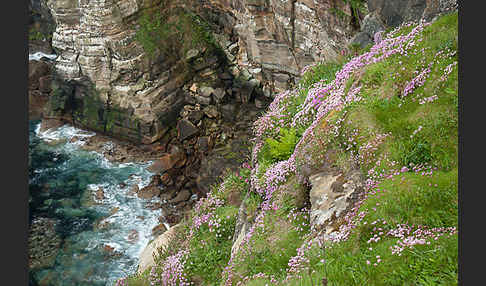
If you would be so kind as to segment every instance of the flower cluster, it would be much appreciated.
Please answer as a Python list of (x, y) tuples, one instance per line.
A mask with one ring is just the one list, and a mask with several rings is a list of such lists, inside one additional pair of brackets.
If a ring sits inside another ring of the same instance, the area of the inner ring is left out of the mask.
[(407, 84), (404, 89), (402, 93), (402, 97), (406, 97), (407, 95), (411, 93), (417, 88), (423, 85), (424, 84), (427, 77), (431, 71), (431, 67), (429, 65), (428, 67), (424, 69), (408, 83)]
[(444, 70), (443, 74), (439, 80), (441, 82), (445, 81), (449, 75), (452, 71), (454, 67), (455, 66), (457, 65), (457, 61), (455, 61), (444, 68)]
[(390, 247), (392, 254), (396, 255), (401, 256), (403, 250), (407, 248), (411, 249), (415, 245), (430, 244), (430, 239), (436, 240), (440, 237), (447, 234), (452, 235), (458, 232), (457, 231), (456, 227), (439, 228), (435, 228), (429, 229), (424, 226), (417, 226), (415, 230), (412, 232), (413, 227), (408, 225), (402, 224), (398, 224), (395, 229), (388, 231), (387, 235), (399, 238), (396, 245)]
[(432, 102), (438, 99), (438, 96), (436, 95), (432, 95), (434, 96), (427, 97), (419, 100), (419, 104), (421, 104), (421, 105), (426, 103), (428, 102)]
[(190, 285), (190, 283), (184, 274), (184, 268), (185, 262), (187, 258), (188, 252), (187, 250), (181, 250), (174, 255), (167, 257), (162, 265), (162, 272), (159, 276), (155, 272), (155, 267), (153, 267), (150, 277), (151, 285), (155, 285), (155, 283), (162, 283), (158, 285), (167, 286), (175, 286), (177, 285), (182, 286), (186, 286)]

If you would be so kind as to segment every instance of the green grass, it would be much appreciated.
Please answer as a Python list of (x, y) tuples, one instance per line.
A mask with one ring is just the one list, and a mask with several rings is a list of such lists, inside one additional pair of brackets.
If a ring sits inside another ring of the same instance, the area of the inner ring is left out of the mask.
[(238, 209), (232, 206), (225, 206), (217, 209), (216, 218), (221, 220), (221, 226), (210, 233), (208, 225), (203, 225), (198, 231), (190, 243), (190, 253), (186, 265), (185, 271), (189, 276), (197, 279), (203, 281), (204, 285), (212, 285), (217, 284), (221, 277), (221, 272), (226, 265), (230, 257), (233, 235)]
[[(442, 58), (436, 55), (439, 50), (447, 53), (457, 50), (457, 12), (440, 18), (425, 29), (416, 47), (421, 53), (410, 53), (406, 56), (396, 54), (381, 62), (367, 66), (353, 75), (346, 84), (346, 90), (356, 83), (362, 87), (360, 93), (362, 100), (348, 105), (342, 110), (331, 112), (314, 130), (315, 137), (303, 143), (309, 150), (296, 158), (297, 172), (289, 175), (273, 194), (271, 200), (279, 205), (278, 211), (267, 211), (263, 229), (257, 229), (250, 242), (250, 254), (238, 254), (234, 261), (235, 276), (233, 282), (260, 273), (276, 278), (280, 285), (321, 285), (324, 277), (331, 285), (457, 285), (458, 236), (446, 234), (437, 239), (427, 238), (428, 244), (418, 244), (403, 250), (400, 255), (392, 253), (391, 248), (397, 245), (399, 239), (386, 233), (401, 224), (408, 224), (414, 231), (418, 226), (426, 228), (458, 227), (458, 146), (457, 142), (458, 116), (458, 101), (457, 66), (454, 67), (447, 80), (440, 82), (445, 67), (457, 60), (457, 56)], [(306, 204), (309, 190), (298, 173), (304, 168), (318, 168), (327, 163), (344, 171), (351, 169), (353, 157), (357, 157), (360, 169), (366, 177), (370, 171), (389, 173), (404, 166), (427, 165), (435, 171), (430, 175), (409, 171), (379, 181), (377, 187), (381, 192), (367, 196), (358, 210), (366, 213), (352, 230), (347, 240), (337, 243), (327, 243), (324, 250), (314, 246), (306, 255), (309, 260), (309, 269), (286, 281), (288, 263), (300, 246), (316, 233), (309, 229), (307, 217), (299, 214), (294, 222), (288, 216)], [(246, 206), (247, 218), (250, 224), (260, 211), (263, 198), (249, 189), (250, 169), (242, 169), (225, 177), (221, 188), (213, 187), (213, 194), (226, 202), (215, 213), (222, 220), (221, 236), (209, 231), (207, 225), (202, 226), (190, 242), (188, 263), (186, 267), (186, 275), (201, 285), (221, 285), (222, 272), (229, 259), (238, 207), (228, 203), (230, 197), (238, 195)], [(276, 162), (288, 159), (306, 126), (290, 129), (288, 123), (299, 111), (311, 86), (320, 81), (330, 83), (343, 63), (338, 62), (318, 65), (304, 74), (299, 84), (301, 90), (279, 103), (286, 120), (282, 134), (266, 133), (266, 142), (258, 158), (259, 168), (256, 176), (263, 184), (265, 171)], [(434, 62), (430, 74), (423, 85), (404, 97), (402, 92), (408, 82), (430, 62)], [(248, 280), (244, 285), (275, 285), (268, 278)], [(384, 231), (377, 242), (369, 241), (378, 231)], [(437, 99), (422, 105), (420, 101), (435, 95)], [(414, 27), (403, 27), (397, 34), (408, 33)], [(375, 221), (383, 230), (375, 230)]]
[(157, 50), (172, 58), (175, 57), (182, 58), (191, 49), (204, 47), (216, 50), (219, 49), (212, 35), (210, 27), (208, 23), (200, 17), (184, 9), (170, 9), (166, 10), (155, 7), (154, 9), (144, 11), (138, 22), (138, 29), (136, 33), (136, 39), (143, 47), (145, 51), (150, 57), (154, 56)]

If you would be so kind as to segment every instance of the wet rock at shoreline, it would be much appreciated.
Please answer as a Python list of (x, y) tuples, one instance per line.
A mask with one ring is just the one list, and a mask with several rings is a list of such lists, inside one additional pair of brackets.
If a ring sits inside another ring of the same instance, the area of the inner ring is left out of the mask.
[(97, 200), (103, 200), (105, 198), (104, 193), (103, 187), (102, 189), (101, 187), (95, 192), (95, 196)]
[(190, 190), (184, 189), (178, 193), (177, 196), (169, 201), (172, 204), (176, 204), (181, 202), (186, 201), (190, 198), (191, 194)]
[(58, 221), (54, 219), (40, 217), (33, 220), (29, 230), (28, 244), (29, 266), (29, 270), (52, 267), (53, 266), (62, 241), (60, 236), (56, 233), (55, 229)]

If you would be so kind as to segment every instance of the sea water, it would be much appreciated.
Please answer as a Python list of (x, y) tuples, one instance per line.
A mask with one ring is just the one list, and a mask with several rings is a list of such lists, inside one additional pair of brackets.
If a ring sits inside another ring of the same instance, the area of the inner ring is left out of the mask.
[[(31, 284), (36, 286), (41, 281), (50, 285), (113, 285), (117, 278), (136, 272), (139, 254), (152, 238), (151, 229), (158, 224), (158, 217), (162, 215), (160, 210), (151, 210), (145, 207), (149, 200), (144, 200), (129, 192), (131, 187), (136, 184), (140, 189), (148, 184), (153, 174), (146, 169), (150, 163), (126, 163), (120, 164), (107, 161), (99, 152), (81, 150), (84, 138), (95, 134), (66, 125), (54, 130), (40, 131), (40, 121), (31, 121), (29, 127), (29, 201), (30, 221), (40, 217), (55, 219), (59, 222), (56, 226), (56, 232), (62, 239), (61, 246), (52, 267), (34, 270), (29, 273)], [(99, 200), (94, 196), (99, 187), (103, 189), (104, 199)], [(81, 140), (71, 140), (74, 136)]]

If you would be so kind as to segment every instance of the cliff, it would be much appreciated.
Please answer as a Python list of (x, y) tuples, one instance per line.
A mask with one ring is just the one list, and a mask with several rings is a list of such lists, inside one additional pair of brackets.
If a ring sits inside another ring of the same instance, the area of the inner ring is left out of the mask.
[(255, 143), (251, 150), (251, 159), (234, 172), (226, 175), (223, 181), (195, 205), (190, 216), (183, 220), (173, 239), (165, 242), (158, 252), (152, 268), (120, 280), (118, 285), (148, 285), (155, 282), (170, 285), (406, 285), (427, 283), (456, 285), (458, 276), (457, 132), (458, 124), (457, 12), (435, 18), (432, 22), (403, 24), (383, 34), (372, 47), (327, 63), (308, 68), (296, 87), (277, 95), (267, 110), (254, 124)]

